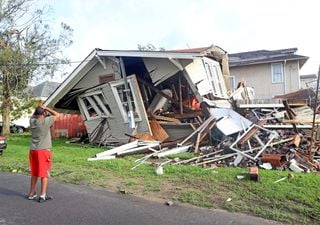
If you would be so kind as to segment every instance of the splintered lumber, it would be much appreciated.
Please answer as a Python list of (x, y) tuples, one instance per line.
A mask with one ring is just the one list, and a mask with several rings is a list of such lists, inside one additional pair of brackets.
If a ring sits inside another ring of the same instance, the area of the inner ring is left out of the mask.
[(205, 158), (213, 155), (218, 154), (222, 152), (223, 152), (223, 150), (219, 150), (214, 152), (213, 152), (199, 156), (193, 157), (194, 158), (184, 160), (174, 163), (174, 165), (185, 164), (193, 162), (191, 161), (196, 161), (197, 159), (197, 161), (203, 158)]
[(159, 122), (155, 120), (152, 120), (149, 122), (152, 133), (154, 138), (159, 141), (162, 142), (168, 138), (170, 136), (167, 133), (162, 127), (159, 123)]
[(97, 157), (99, 158), (96, 157), (88, 158), (88, 161), (93, 161), (102, 160), (106, 160), (115, 159), (116, 158), (115, 155), (110, 155), (112, 156), (107, 156)]
[(158, 156), (156, 157), (160, 158), (170, 155), (177, 154), (185, 152), (189, 151), (187, 150), (193, 145), (186, 145), (188, 146), (184, 146), (175, 148), (162, 152), (159, 153), (154, 156)]
[(139, 153), (147, 151), (153, 151), (148, 149), (150, 149), (150, 148), (159, 146), (159, 142), (150, 142), (148, 143), (143, 143), (143, 146), (138, 147), (130, 149), (128, 149), (115, 153), (118, 155), (116, 156), (121, 156), (131, 154)]
[(262, 125), (266, 124), (267, 120), (259, 120), (256, 124), (252, 125), (250, 129), (245, 133), (246, 134), (242, 136), (240, 140), (238, 140), (238, 142), (241, 146), (242, 145), (248, 141), (251, 137), (255, 135), (255, 134), (259, 129), (259, 127), (264, 126)]
[(299, 147), (301, 140), (301, 136), (298, 134), (296, 134), (293, 139), (292, 141), (292, 145), (293, 144), (297, 147)]
[[(294, 119), (296, 115), (294, 111), (292, 110), (288, 104), (289, 103), (285, 100), (283, 100), (283, 104), (288, 116), (290, 120), (293, 120)], [(291, 123), (295, 132), (298, 133), (299, 133), (295, 124), (296, 123)]]
[(215, 121), (210, 121), (210, 123), (202, 129), (200, 130), (198, 134), (196, 143), (195, 148), (195, 152), (198, 152), (199, 145), (200, 143), (208, 133), (208, 131), (212, 129), (215, 124), (216, 124)]
[(178, 121), (178, 119), (164, 116), (156, 115), (151, 116), (157, 120), (167, 121), (168, 122), (181, 123), (179, 119)]
[[(305, 118), (301, 119), (303, 118), (288, 120), (283, 120), (282, 122), (286, 123), (290, 123), (295, 125), (296, 126), (295, 124), (311, 124), (313, 123), (313, 119), (311, 117), (309, 118)], [(314, 121), (314, 123), (318, 124), (320, 123), (320, 119), (318, 117), (317, 120)]]
[(131, 142), (109, 150), (99, 153), (98, 153), (95, 155), (97, 158), (106, 156), (110, 156), (127, 149), (130, 149), (138, 146), (138, 140)]
[(199, 116), (203, 116), (203, 112), (201, 111), (196, 111), (194, 112), (185, 112), (182, 114), (174, 114), (170, 115), (170, 118), (181, 119), (189, 118), (193, 118)]
[(185, 143), (191, 138), (199, 132), (201, 131), (209, 125), (215, 118), (214, 116), (210, 116), (207, 120), (202, 123), (199, 127), (186, 138), (181, 142), (177, 145), (183, 145)]

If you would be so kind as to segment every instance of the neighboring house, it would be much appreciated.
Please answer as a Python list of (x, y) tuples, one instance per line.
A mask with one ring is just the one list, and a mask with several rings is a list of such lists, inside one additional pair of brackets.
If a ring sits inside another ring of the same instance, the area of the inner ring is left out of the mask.
[[(35, 86), (30, 86), (26, 89), (26, 93), (27, 92), (33, 96), (33, 97), (42, 101), (45, 101), (54, 91), (60, 84), (60, 83), (49, 81), (45, 81)], [(11, 122), (25, 127), (29, 127), (29, 119), (31, 115), (32, 114), (25, 114), (21, 117)]]
[(245, 81), (247, 86), (253, 87), (255, 91), (255, 99), (270, 99), (277, 95), (281, 95), (287, 93), (299, 90), (302, 86), (301, 85), (299, 71), (309, 58), (301, 55), (296, 55), (297, 48), (288, 48), (290, 49), (272, 50), (263, 50), (253, 51), (231, 54), (229, 54), (229, 64), (231, 77), (230, 81), (231, 87), (233, 90), (240, 81)]
[(45, 101), (56, 89), (60, 84), (61, 83), (50, 81), (45, 81), (37, 85), (32, 88), (32, 92), (35, 97), (39, 98), (43, 101)]
[(157, 135), (161, 133), (167, 135), (174, 140), (185, 137), (195, 130), (186, 119), (186, 123), (163, 121), (161, 125), (152, 119), (159, 110), (170, 108), (173, 103), (176, 109), (175, 115), (182, 117), (197, 113), (189, 103), (194, 100), (195, 106), (199, 103), (204, 101), (213, 106), (223, 105), (231, 108), (223, 74), (228, 76), (228, 69), (226, 52), (217, 46), (203, 48), (169, 51), (107, 50), (96, 49), (91, 52), (66, 79), (47, 100), (45, 104), (60, 111), (69, 110), (79, 111), (84, 116), (90, 142), (102, 144), (115, 143), (126, 143), (130, 134), (134, 133), (148, 135)]
[(301, 84), (301, 88), (311, 88), (309, 87), (316, 89), (317, 75), (315, 74), (310, 74), (306, 75), (301, 75), (300, 78)]

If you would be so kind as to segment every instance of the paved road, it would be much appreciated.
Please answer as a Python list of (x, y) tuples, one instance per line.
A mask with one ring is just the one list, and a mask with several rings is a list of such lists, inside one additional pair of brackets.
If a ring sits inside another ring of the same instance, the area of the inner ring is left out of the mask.
[(65, 225), (144, 225), (220, 225), (268, 225), (277, 223), (241, 214), (236, 214), (225, 212), (221, 210), (210, 210), (184, 206), (176, 204), (169, 206), (157, 202), (153, 202), (131, 196), (118, 194), (101, 190), (96, 190), (81, 186), (57, 183), (51, 180), (50, 187), (50, 193), (54, 196), (54, 200), (41, 203), (31, 200), (26, 200), (24, 197), (29, 185), (29, 177), (23, 175), (4, 173), (0, 173), (0, 225), (41, 225), (39, 224), (56, 225), (58, 224)]

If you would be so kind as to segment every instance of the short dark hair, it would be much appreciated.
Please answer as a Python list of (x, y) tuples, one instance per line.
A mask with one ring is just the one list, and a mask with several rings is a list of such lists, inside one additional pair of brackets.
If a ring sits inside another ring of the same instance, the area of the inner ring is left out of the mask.
[(39, 115), (44, 115), (45, 113), (44, 109), (42, 107), (38, 106), (35, 110), (34, 115), (38, 116)]

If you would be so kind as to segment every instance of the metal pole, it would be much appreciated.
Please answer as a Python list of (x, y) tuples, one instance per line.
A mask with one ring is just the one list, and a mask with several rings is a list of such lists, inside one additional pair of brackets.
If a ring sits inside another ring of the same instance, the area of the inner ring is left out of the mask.
[(317, 79), (316, 92), (314, 104), (313, 108), (314, 106), (313, 120), (312, 124), (311, 137), (309, 151), (309, 157), (312, 161), (313, 158), (312, 149), (313, 149), (314, 141), (314, 134), (315, 124), (315, 120), (317, 108), (318, 97), (319, 87), (320, 70), (320, 64), (319, 66), (318, 75)]

